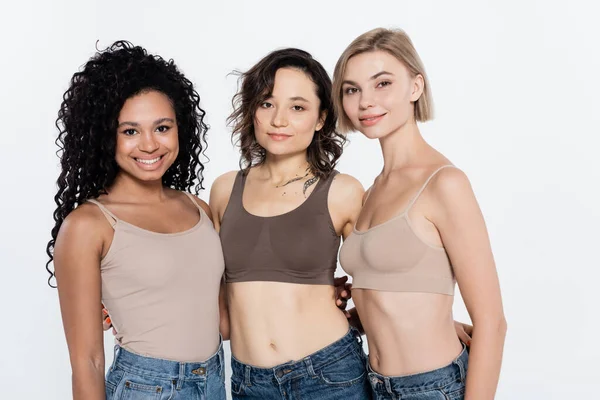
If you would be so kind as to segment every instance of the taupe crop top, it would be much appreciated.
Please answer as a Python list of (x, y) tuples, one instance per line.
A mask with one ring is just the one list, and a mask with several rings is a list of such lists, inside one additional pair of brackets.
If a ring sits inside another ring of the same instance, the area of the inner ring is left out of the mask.
[(177, 361), (199, 362), (208, 359), (219, 347), (219, 314), (218, 295), (224, 268), (224, 262), (219, 238), (209, 218), (192, 197), (186, 193), (199, 210), (200, 218), (197, 224), (188, 230), (182, 232), (165, 234), (145, 230), (121, 220), (96, 200), (87, 200), (100, 208), (114, 229), (114, 237), (107, 254), (101, 261), (102, 301), (108, 311), (117, 333), (116, 340), (125, 348), (135, 353), (152, 357)]
[(455, 280), (453, 270), (445, 248), (433, 246), (424, 242), (414, 230), (408, 215), (411, 208), (431, 180), (441, 169), (453, 166), (449, 165), (440, 168), (431, 175), (412, 199), (406, 209), (402, 213), (387, 221), (364, 231), (358, 231), (355, 226), (353, 233), (345, 241), (340, 252), (340, 262), (343, 269), (353, 277), (353, 288), (359, 288), (400, 292), (426, 292), (454, 295)]
[(269, 281), (305, 284), (315, 284), (332, 285), (337, 262), (340, 239), (333, 226), (327, 204), (329, 188), (337, 171), (332, 172), (327, 178), (319, 180), (313, 191), (303, 203), (292, 211), (276, 216), (262, 217), (251, 214), (244, 208), (242, 200), (246, 177), (241, 170), (236, 177), (230, 198), (222, 220), (220, 234), (225, 261), (225, 275), (227, 283), (250, 281)]

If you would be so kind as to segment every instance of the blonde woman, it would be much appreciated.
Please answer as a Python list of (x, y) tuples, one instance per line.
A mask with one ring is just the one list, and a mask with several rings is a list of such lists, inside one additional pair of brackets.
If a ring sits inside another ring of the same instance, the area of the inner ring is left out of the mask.
[[(369, 379), (374, 399), (493, 399), (499, 377), (506, 327), (498, 279), (484, 220), (468, 180), (464, 173), (424, 140), (417, 124), (432, 118), (432, 98), (424, 67), (408, 36), (400, 30), (375, 29), (360, 36), (343, 52), (335, 68), (333, 96), (338, 113), (340, 132), (358, 130), (370, 139), (379, 139), (385, 165), (363, 198), (363, 207), (353, 230), (342, 246), (340, 261), (344, 269), (353, 276), (353, 296), (358, 314), (368, 338), (369, 350)], [(474, 326), (470, 351), (457, 339), (452, 313), (455, 282), (459, 287)]]

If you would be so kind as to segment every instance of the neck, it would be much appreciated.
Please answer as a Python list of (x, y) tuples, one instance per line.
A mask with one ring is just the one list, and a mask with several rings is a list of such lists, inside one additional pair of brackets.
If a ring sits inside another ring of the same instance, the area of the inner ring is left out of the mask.
[(141, 181), (121, 171), (117, 175), (114, 182), (108, 191), (112, 198), (116, 198), (120, 201), (135, 203), (153, 203), (165, 201), (166, 196), (165, 189), (161, 180), (155, 181)]
[(265, 179), (276, 185), (280, 184), (299, 176), (304, 176), (307, 172), (308, 165), (306, 152), (302, 152), (294, 155), (274, 155), (267, 153), (264, 163), (259, 168), (261, 179)]
[(383, 155), (384, 163), (382, 174), (387, 175), (394, 170), (399, 169), (418, 162), (421, 150), (428, 146), (420, 133), (415, 121), (411, 120), (395, 131), (379, 139)]

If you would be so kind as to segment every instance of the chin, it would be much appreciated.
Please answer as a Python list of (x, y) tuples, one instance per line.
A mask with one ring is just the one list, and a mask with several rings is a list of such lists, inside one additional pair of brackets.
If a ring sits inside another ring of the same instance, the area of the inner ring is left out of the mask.
[(284, 145), (279, 145), (281, 146), (271, 144), (271, 145), (264, 147), (267, 152), (273, 155), (282, 156), (292, 154), (297, 152), (301, 150), (302, 149), (297, 149), (290, 147), (292, 146)]
[(374, 129), (359, 129), (357, 130), (363, 134), (363, 135), (369, 139), (379, 139), (388, 135), (389, 131), (388, 130)]
[(161, 173), (152, 172), (154, 173), (142, 174), (138, 174), (132, 175), (138, 180), (144, 182), (149, 182), (162, 181), (163, 175), (164, 177), (164, 172), (159, 172)]

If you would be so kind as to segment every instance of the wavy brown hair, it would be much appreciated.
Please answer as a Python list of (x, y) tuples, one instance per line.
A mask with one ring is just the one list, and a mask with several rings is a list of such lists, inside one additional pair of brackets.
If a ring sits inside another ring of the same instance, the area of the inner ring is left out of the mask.
[(276, 72), (282, 68), (293, 68), (304, 72), (317, 87), (317, 95), (320, 101), (320, 114), (326, 113), (326, 117), (322, 128), (316, 132), (307, 150), (307, 158), (311, 173), (320, 178), (325, 178), (333, 171), (342, 152), (346, 139), (336, 131), (337, 115), (333, 105), (332, 96), (332, 82), (323, 66), (307, 52), (299, 49), (289, 48), (271, 52), (245, 73), (239, 73), (239, 89), (233, 98), (232, 102), (234, 110), (228, 118), (228, 122), (233, 128), (232, 137), (240, 145), (240, 168), (246, 170), (253, 166), (264, 163), (266, 156), (266, 150), (256, 141), (254, 126), (256, 111), (262, 102), (271, 96), (274, 86)]

